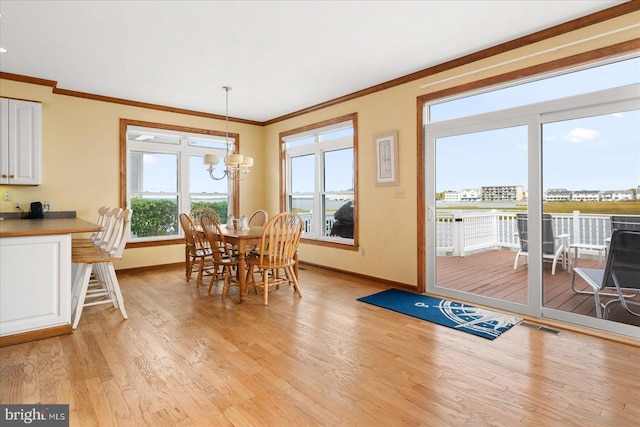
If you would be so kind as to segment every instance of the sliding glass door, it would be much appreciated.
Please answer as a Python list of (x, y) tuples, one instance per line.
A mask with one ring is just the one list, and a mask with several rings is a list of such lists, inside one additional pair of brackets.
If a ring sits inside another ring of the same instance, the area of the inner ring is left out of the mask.
[(581, 293), (586, 289), (584, 282), (572, 285), (571, 267), (604, 267), (608, 241), (611, 234), (611, 214), (640, 215), (640, 85), (635, 84), (606, 90), (471, 116), (430, 123), (424, 128), (426, 225), (426, 263), (427, 292), (523, 314), (560, 320), (634, 337), (639, 335), (640, 318), (627, 313), (618, 304), (608, 320), (597, 318), (593, 295)]
[[(542, 211), (552, 216), (557, 245), (564, 245), (571, 268), (604, 269), (612, 230), (611, 216), (640, 215), (640, 200), (638, 196), (640, 181), (640, 113), (637, 100), (609, 102), (595, 106), (549, 113), (542, 116), (543, 156), (543, 185), (547, 192)], [(566, 320), (616, 330), (627, 325), (640, 326), (640, 318), (631, 314), (619, 304), (613, 304), (607, 321), (597, 320), (595, 300), (590, 287), (578, 276), (571, 285), (567, 274), (560, 277), (543, 277), (543, 308), (550, 315)], [(602, 297), (605, 303), (611, 297)], [(603, 322), (616, 323), (602, 326)]]
[(428, 237), (428, 290), (434, 293), (523, 313), (533, 313), (529, 272), (528, 266), (540, 264), (530, 257), (531, 250), (526, 244), (520, 247), (518, 217), (527, 218), (529, 214), (529, 130), (537, 128), (527, 123), (528, 117), (510, 117), (500, 114), (478, 115), (473, 122), (462, 126), (456, 121), (439, 123), (429, 127), (425, 140), (429, 161), (426, 171), (432, 171), (427, 179)]
[[(527, 253), (520, 250), (516, 263), (513, 253), (503, 248), (516, 248), (518, 241), (517, 213), (528, 214), (527, 197), (527, 126), (513, 126), (435, 138), (435, 170), (436, 268), (436, 287), (494, 299), (527, 305), (529, 292), (526, 273)], [(515, 264), (514, 270), (504, 268)]]

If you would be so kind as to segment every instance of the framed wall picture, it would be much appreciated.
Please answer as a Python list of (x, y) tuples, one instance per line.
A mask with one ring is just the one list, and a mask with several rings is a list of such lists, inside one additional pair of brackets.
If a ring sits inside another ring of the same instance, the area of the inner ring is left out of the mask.
[(387, 132), (381, 133), (374, 136), (374, 148), (375, 166), (374, 177), (376, 186), (393, 186), (399, 184), (398, 151), (398, 131), (394, 130)]

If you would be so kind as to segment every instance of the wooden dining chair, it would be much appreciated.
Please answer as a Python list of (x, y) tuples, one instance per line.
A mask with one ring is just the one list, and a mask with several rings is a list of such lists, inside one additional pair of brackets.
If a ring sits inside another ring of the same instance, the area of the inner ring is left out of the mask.
[(213, 208), (207, 207), (199, 207), (191, 209), (189, 216), (193, 224), (200, 225), (200, 218), (204, 215), (210, 216), (219, 224), (221, 224), (221, 219), (219, 215)]
[[(250, 226), (260, 226), (262, 227), (266, 225), (268, 221), (268, 214), (265, 210), (259, 209), (252, 213), (253, 214), (249, 217), (248, 224)], [(247, 245), (247, 253), (256, 253), (258, 246), (256, 245)]]
[(205, 237), (212, 251), (214, 270), (208, 290), (210, 294), (216, 280), (223, 279), (222, 299), (224, 300), (230, 286), (234, 285), (239, 287), (238, 275), (238, 257), (233, 254), (222, 233), (219, 225), (212, 216), (204, 215), (200, 218), (201, 227)]
[[(121, 259), (127, 242), (128, 226), (131, 220), (132, 213), (130, 209), (120, 210), (116, 219), (113, 232), (105, 245), (101, 247), (89, 247), (72, 249), (72, 260), (74, 270), (72, 288), (72, 310), (74, 317), (72, 329), (76, 329), (82, 314), (84, 307), (110, 303), (121, 312), (124, 319), (128, 319), (114, 266), (113, 261)], [(92, 277), (96, 277), (96, 284), (91, 287)]]
[(199, 287), (202, 281), (202, 277), (206, 268), (213, 268), (212, 250), (205, 242), (204, 238), (198, 231), (189, 216), (182, 212), (179, 216), (179, 220), (184, 233), (185, 243), (185, 271), (186, 281), (189, 282), (193, 272), (197, 271), (196, 287)]
[[(205, 207), (197, 207), (192, 209), (189, 214), (189, 217), (194, 225), (198, 227), (200, 226), (200, 220), (202, 216), (209, 216), (214, 219), (215, 223), (222, 224), (221, 219), (218, 213), (213, 208), (204, 206)], [(202, 239), (205, 247), (209, 245), (206, 239)]]
[(259, 209), (254, 212), (253, 213), (249, 218), (248, 222), (250, 226), (264, 226), (267, 224), (268, 220), (268, 213), (264, 210)]
[[(302, 296), (294, 269), (296, 261), (296, 255), (303, 228), (303, 220), (298, 214), (290, 212), (283, 212), (270, 219), (263, 231), (260, 247), (262, 249), (257, 256), (247, 258), (248, 269), (246, 283), (257, 289), (263, 289), (264, 306), (268, 304), (268, 287), (278, 287), (283, 283), (292, 284), (298, 296)], [(261, 274), (261, 281), (256, 283), (254, 275), (256, 268)], [(284, 276), (278, 272), (284, 270)]]

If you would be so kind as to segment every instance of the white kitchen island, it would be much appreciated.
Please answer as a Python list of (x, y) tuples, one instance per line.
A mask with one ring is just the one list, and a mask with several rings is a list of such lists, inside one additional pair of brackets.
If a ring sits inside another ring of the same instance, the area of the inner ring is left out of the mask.
[(46, 218), (34, 220), (20, 220), (16, 219), (0, 221), (0, 346), (9, 345), (47, 337), (71, 333), (71, 234), (98, 231), (99, 225), (76, 218)]

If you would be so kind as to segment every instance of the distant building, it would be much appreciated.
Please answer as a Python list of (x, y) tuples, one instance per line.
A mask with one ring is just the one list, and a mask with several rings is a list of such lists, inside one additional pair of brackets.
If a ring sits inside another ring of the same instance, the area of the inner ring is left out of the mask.
[(444, 194), (444, 200), (448, 202), (456, 202), (461, 200), (460, 193), (456, 191), (445, 191)]
[(612, 191), (602, 191), (600, 195), (602, 201), (617, 201), (634, 200), (634, 192), (630, 190), (616, 190)]
[(467, 201), (476, 202), (480, 200), (481, 196), (481, 190), (479, 189), (465, 189), (460, 192), (460, 200), (463, 201)]
[(572, 198), (572, 192), (566, 189), (548, 189), (544, 195), (544, 200), (549, 201), (570, 201)]
[(523, 186), (483, 186), (481, 189), (481, 197), (482, 201), (488, 202), (497, 201), (520, 201), (524, 200)]
[[(501, 201), (523, 201), (528, 199), (527, 195), (522, 186), (485, 186), (478, 189), (464, 189), (460, 192), (451, 190), (443, 192), (444, 200), (450, 202), (476, 202), (481, 201), (488, 202)], [(545, 191), (543, 195), (543, 200), (549, 202), (572, 201), (612, 201), (610, 202), (623, 201), (640, 200), (640, 187), (636, 190), (611, 190), (607, 191), (593, 190), (585, 190), (573, 191), (563, 188), (552, 188)]]
[(579, 191), (574, 191), (572, 196), (572, 200), (577, 201), (600, 201), (600, 190), (581, 190)]

